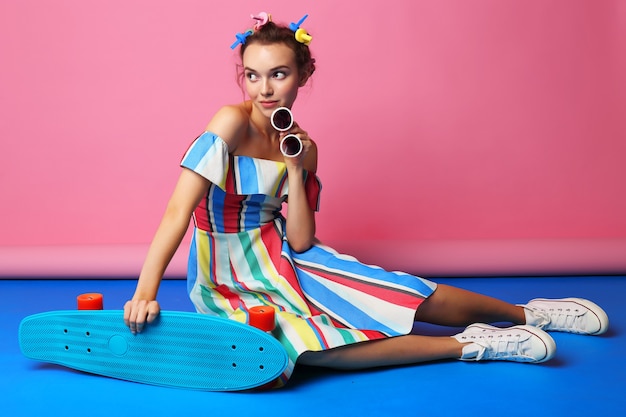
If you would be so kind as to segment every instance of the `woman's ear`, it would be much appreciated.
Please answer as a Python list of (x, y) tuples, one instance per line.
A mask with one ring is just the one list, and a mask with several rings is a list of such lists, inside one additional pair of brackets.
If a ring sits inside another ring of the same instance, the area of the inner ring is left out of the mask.
[(311, 66), (307, 66), (307, 67), (302, 73), (300, 76), (300, 78), (299, 87), (303, 87), (308, 81), (308, 80), (311, 76), (313, 72)]
[(310, 77), (310, 74), (306, 73), (307, 74), (303, 74), (300, 78), (299, 87), (301, 87), (305, 86), (307, 82)]

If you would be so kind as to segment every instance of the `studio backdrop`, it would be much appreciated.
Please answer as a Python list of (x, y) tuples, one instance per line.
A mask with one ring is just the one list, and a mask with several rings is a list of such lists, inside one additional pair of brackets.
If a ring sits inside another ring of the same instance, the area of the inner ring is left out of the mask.
[[(626, 273), (626, 2), (618, 0), (413, 0), (383, 1), (288, 0), (246, 1), (183, 0), (3, 0), (0, 6), (0, 276), (4, 277), (136, 277), (178, 175), (180, 157), (219, 107), (245, 98), (236, 81), (237, 52), (230, 49), (236, 34), (251, 26), (250, 14), (267, 10), (277, 22), (290, 23), (310, 14), (303, 26), (312, 34), (317, 70), (293, 109), (295, 119), (319, 145), (319, 173), (323, 186), (317, 236), (325, 243), (366, 262), (426, 276)], [(167, 276), (185, 276), (187, 243), (182, 245), (170, 267)]]

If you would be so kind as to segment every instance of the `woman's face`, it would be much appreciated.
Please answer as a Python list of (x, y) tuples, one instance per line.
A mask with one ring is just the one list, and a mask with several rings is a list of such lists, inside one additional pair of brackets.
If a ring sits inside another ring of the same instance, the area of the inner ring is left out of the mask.
[(243, 61), (245, 84), (246, 91), (254, 106), (269, 118), (274, 110), (279, 107), (286, 107), (291, 108), (296, 98), (300, 84), (300, 77), (295, 60), (294, 52), (283, 43), (265, 45), (261, 44), (250, 44), (243, 53)]

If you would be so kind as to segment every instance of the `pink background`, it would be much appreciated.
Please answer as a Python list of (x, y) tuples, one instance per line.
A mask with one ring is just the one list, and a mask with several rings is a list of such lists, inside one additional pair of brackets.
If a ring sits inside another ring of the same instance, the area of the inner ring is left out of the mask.
[[(337, 249), (382, 266), (424, 275), (626, 273), (626, 2), (618, 0), (432, 1), (312, 1), (108, 0), (3, 0), (0, 4), (0, 172), (2, 207), (0, 219), (0, 276), (135, 276), (178, 174), (178, 162), (190, 141), (200, 133), (218, 106), (243, 99), (234, 77), (236, 56), (229, 48), (235, 33), (250, 26), (249, 14), (267, 10), (278, 22), (288, 23), (310, 13), (305, 26), (312, 34), (318, 70), (311, 85), (302, 90), (293, 113), (320, 147), (319, 173), (324, 185), (318, 222), (319, 238)], [(170, 275), (184, 275), (186, 248), (183, 244), (169, 270)]]

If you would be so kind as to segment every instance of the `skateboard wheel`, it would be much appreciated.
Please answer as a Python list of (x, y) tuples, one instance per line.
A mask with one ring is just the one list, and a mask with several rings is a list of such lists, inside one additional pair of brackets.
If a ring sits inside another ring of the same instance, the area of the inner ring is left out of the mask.
[(87, 294), (82, 294), (77, 297), (77, 306), (78, 310), (103, 310), (103, 295), (98, 293), (85, 293)]
[(275, 311), (273, 307), (267, 306), (256, 306), (249, 309), (249, 318), (248, 324), (254, 327), (264, 331), (272, 331), (275, 327)]

